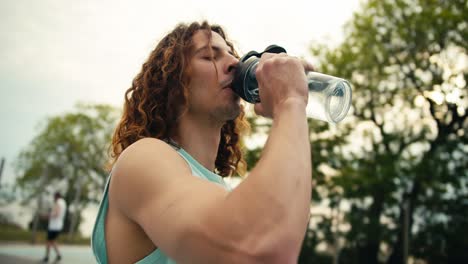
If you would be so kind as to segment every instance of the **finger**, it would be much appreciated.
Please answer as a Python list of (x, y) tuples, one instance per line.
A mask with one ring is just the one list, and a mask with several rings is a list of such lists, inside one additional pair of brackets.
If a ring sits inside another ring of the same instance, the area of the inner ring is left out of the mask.
[(274, 57), (281, 57), (288, 56), (287, 54), (283, 52), (284, 53), (272, 53), (264, 52), (263, 54), (262, 52), (261, 58), (266, 59)]
[(311, 71), (315, 71), (315, 67), (309, 62), (303, 59), (301, 59), (301, 62), (304, 68), (304, 69), (306, 72)]
[(254, 105), (254, 112), (258, 115), (262, 116), (263, 114), (263, 108), (261, 104), (259, 103), (258, 103)]

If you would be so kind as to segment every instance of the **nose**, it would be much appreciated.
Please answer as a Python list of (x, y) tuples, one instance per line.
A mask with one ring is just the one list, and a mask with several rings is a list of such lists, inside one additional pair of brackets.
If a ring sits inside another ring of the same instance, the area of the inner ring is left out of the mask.
[(229, 74), (234, 72), (234, 71), (237, 67), (239, 61), (237, 58), (230, 54), (227, 55), (227, 60), (224, 66), (224, 68), (223, 70), (225, 74)]

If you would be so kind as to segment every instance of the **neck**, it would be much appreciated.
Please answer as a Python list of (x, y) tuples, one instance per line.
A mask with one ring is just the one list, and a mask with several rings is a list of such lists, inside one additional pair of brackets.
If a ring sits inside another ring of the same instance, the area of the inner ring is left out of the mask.
[(220, 139), (221, 129), (224, 123), (216, 122), (206, 119), (206, 115), (203, 119), (185, 114), (180, 120), (177, 130), (177, 134), (173, 138), (178, 144), (182, 148), (186, 151), (200, 163), (210, 171), (214, 171), (215, 165)]

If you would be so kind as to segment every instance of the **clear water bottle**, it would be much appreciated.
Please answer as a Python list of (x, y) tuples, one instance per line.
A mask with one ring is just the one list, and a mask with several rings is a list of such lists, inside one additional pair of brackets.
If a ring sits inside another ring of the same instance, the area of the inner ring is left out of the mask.
[[(308, 117), (329, 122), (335, 124), (344, 119), (351, 105), (352, 92), (350, 83), (344, 79), (316, 72), (308, 72), (307, 74), (309, 93), (308, 103), (306, 108), (306, 112)], [(260, 102), (258, 83), (255, 75), (256, 67), (259, 61), (261, 54), (254, 51), (251, 51), (241, 58), (234, 77), (233, 88), (234, 92), (246, 101), (253, 104)], [(264, 52), (278, 53), (285, 52), (284, 48), (274, 45), (267, 48)]]

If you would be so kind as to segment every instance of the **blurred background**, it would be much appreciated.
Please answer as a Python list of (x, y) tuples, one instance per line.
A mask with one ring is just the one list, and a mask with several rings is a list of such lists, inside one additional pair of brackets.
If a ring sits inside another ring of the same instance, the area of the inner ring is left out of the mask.
[[(124, 93), (159, 39), (178, 23), (205, 20), (222, 25), (241, 55), (251, 50), (262, 50), (271, 43), (286, 47), (289, 54), (313, 61), (318, 71), (347, 79), (353, 84), (353, 104), (347, 117), (338, 126), (315, 120), (309, 121), (313, 155), (313, 194), (310, 223), (298, 263), (468, 263), (468, 77), (468, 2), (461, 0), (347, 0), (271, 2), (239, 0), (228, 4), (208, 0), (192, 1), (63, 1), (53, 0), (35, 1), (19, 0), (0, 2), (0, 117), (0, 255), (14, 255), (36, 260), (42, 257), (47, 222), (39, 217), (51, 208), (53, 192), (60, 190), (69, 204), (64, 233), (59, 239), (64, 245), (66, 263), (93, 263), (89, 239), (108, 172), (104, 169), (111, 135), (120, 116)], [(271, 122), (249, 113), (252, 132), (245, 138), (245, 153), (250, 170), (259, 158)], [(234, 186), (242, 180), (233, 176), (228, 182)]]

